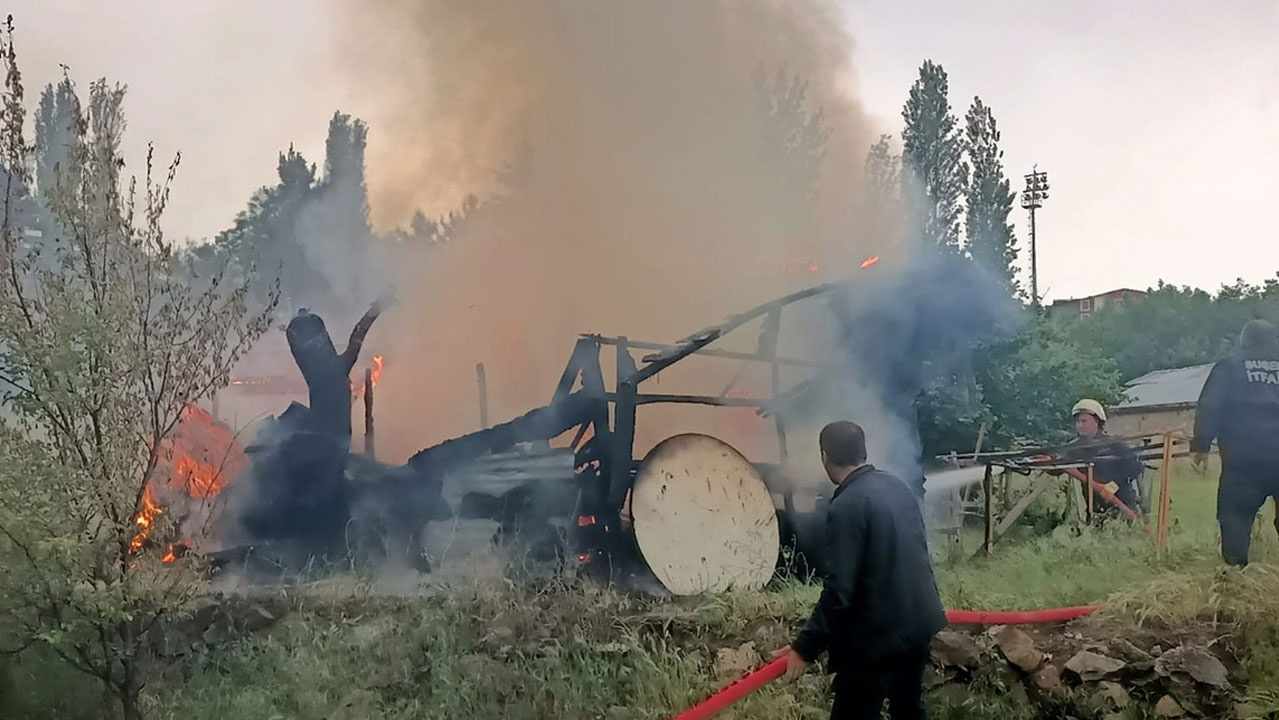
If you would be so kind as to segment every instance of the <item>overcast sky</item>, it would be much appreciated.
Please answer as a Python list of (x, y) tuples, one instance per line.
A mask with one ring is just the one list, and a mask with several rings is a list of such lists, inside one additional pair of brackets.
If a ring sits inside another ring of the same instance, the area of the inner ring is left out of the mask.
[[(1279, 3), (1272, 0), (1076, 0), (1067, 4), (985, 0), (851, 0), (846, 14), (856, 42), (855, 70), (865, 107), (892, 133), (900, 128), (900, 107), (922, 59), (940, 61), (951, 75), (951, 101), (960, 116), (977, 93), (993, 108), (1002, 130), (1007, 168), (1018, 190), (1034, 162), (1049, 173), (1052, 194), (1038, 217), (1041, 291), (1055, 299), (1129, 286), (1143, 288), (1159, 280), (1215, 288), (1238, 277), (1257, 282), (1279, 271), (1279, 233), (1271, 220), (1279, 176)], [(376, 87), (354, 87), (337, 68), (328, 0), (221, 0), (213, 2), (18, 0), (9, 5), (18, 25), (18, 47), (31, 96), (66, 63), (82, 86), (100, 75), (128, 84), (128, 157), (135, 168), (149, 139), (165, 159), (180, 148), (184, 156), (168, 224), (173, 235), (206, 237), (227, 226), (255, 188), (272, 181), (277, 152), (293, 143), (312, 160), (321, 160), (326, 120), (336, 108), (359, 115)], [(1019, 235), (1026, 237), (1024, 212), (1017, 210)]]

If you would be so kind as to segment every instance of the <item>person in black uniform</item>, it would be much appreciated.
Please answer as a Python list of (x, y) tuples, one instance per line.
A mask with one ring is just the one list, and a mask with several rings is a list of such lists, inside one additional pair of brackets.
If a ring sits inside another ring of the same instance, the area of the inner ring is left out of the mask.
[(1279, 498), (1279, 334), (1272, 323), (1254, 319), (1243, 327), (1238, 351), (1214, 365), (1199, 397), (1191, 446), (1193, 464), (1202, 472), (1214, 440), (1218, 442), (1222, 463), (1217, 502), (1223, 557), (1230, 564), (1242, 567), (1248, 564), (1252, 526), (1258, 511), (1268, 497)]
[(794, 680), (824, 651), (829, 651), (829, 670), (835, 674), (832, 719), (879, 719), (886, 698), (892, 720), (919, 720), (926, 717), (923, 700), (923, 681), (932, 639), (947, 623), (933, 573), (922, 514), (914, 491), (904, 481), (868, 464), (864, 432), (860, 426), (847, 421), (829, 424), (819, 434), (821, 457), (829, 479), (838, 486), (827, 509), (826, 577), (821, 596), (808, 621), (793, 643), (774, 654), (787, 659), (787, 678)]
[[(1065, 448), (1061, 458), (1070, 461), (1093, 462), (1094, 481), (1110, 490), (1118, 500), (1135, 513), (1141, 512), (1139, 480), (1144, 469), (1135, 451), (1123, 440), (1109, 436), (1105, 429), (1107, 419), (1104, 407), (1096, 400), (1084, 399), (1077, 402), (1072, 411), (1075, 418), (1077, 439)], [(1114, 515), (1122, 512), (1112, 503), (1099, 499), (1097, 508), (1104, 515)]]

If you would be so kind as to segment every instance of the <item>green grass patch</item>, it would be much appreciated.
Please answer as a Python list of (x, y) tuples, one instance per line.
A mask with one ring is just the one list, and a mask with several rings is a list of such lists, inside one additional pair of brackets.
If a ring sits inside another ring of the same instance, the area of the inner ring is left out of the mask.
[[(456, 588), (437, 596), (379, 595), (369, 589), (330, 583), (287, 601), (293, 609), (273, 628), (229, 642), (216, 642), (170, 661), (145, 693), (149, 717), (176, 720), (223, 720), (234, 717), (274, 720), (379, 720), (505, 718), (595, 718), (632, 720), (668, 718), (726, 682), (716, 653), (754, 642), (758, 660), (788, 640), (818, 598), (818, 586), (784, 581), (767, 591), (668, 601), (638, 599), (595, 587), (536, 587), (499, 582)], [(948, 608), (1031, 609), (1107, 601), (1107, 613), (1120, 622), (1147, 625), (1214, 622), (1245, 640), (1246, 703), (1260, 716), (1279, 707), (1279, 546), (1268, 509), (1254, 531), (1254, 565), (1243, 572), (1222, 567), (1215, 537), (1215, 474), (1205, 478), (1179, 466), (1173, 484), (1170, 548), (1157, 551), (1153, 537), (1121, 524), (1079, 534), (1067, 528), (1029, 539), (1006, 538), (991, 557), (938, 566), (938, 581)], [(64, 672), (36, 653), (10, 663), (7, 684), (0, 686), (0, 716), (25, 720), (94, 718), (102, 696), (89, 680)], [(1031, 716), (1029, 702), (997, 674), (979, 675), (966, 687), (944, 687), (931, 697), (932, 715), (943, 720), (985, 720)], [(829, 713), (828, 682), (812, 672), (795, 685), (772, 685), (734, 708), (730, 717), (779, 719), (824, 718)]]

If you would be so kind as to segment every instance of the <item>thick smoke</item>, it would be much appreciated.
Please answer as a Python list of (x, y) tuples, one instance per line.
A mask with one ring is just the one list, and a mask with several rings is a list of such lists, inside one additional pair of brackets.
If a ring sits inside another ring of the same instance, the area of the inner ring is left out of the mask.
[[(418, 207), (439, 215), (474, 192), (483, 201), (457, 228), (448, 249), (408, 250), (395, 267), (401, 305), (371, 338), (389, 357), (379, 396), (379, 451), (400, 459), (428, 444), (479, 428), (474, 363), (487, 365), (491, 418), (501, 421), (547, 401), (579, 331), (593, 331), (667, 342), (787, 290), (852, 272), (868, 255), (883, 251), (874, 239), (858, 236), (855, 209), (864, 155), (875, 135), (851, 92), (851, 44), (833, 7), (826, 2), (553, 1), (532, 5), (514, 0), (405, 0), (358, 6), (342, 29), (352, 69), (382, 101), (369, 112), (368, 182), (375, 226), (404, 225)], [(681, 429), (702, 429), (748, 445), (731, 432), (757, 433), (768, 426), (750, 412), (644, 410), (638, 450)], [(660, 391), (707, 390), (731, 376), (734, 367), (689, 365), (661, 377)], [(796, 276), (785, 271), (797, 262), (804, 269), (814, 260), (821, 272)], [(760, 378), (744, 377), (742, 388), (761, 393)]]

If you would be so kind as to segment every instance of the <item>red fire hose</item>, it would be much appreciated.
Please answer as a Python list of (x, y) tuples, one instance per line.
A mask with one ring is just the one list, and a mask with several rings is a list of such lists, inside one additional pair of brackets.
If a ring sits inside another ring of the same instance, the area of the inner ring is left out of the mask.
[[(1130, 519), (1134, 521), (1138, 520), (1137, 514), (1117, 497), (1116, 495), (1103, 485), (1094, 480), (1090, 479), (1081, 472), (1076, 469), (1070, 468), (1065, 471), (1081, 481), (1086, 483), (1094, 490), (1104, 498), (1116, 506)], [(1143, 524), (1143, 530), (1145, 534), (1152, 534), (1152, 530), (1148, 524)]]
[(674, 717), (673, 720), (705, 720), (714, 716), (734, 703), (768, 683), (780, 677), (785, 673), (787, 665), (785, 657), (780, 657), (740, 678), (732, 684), (701, 703)]
[[(673, 717), (672, 720), (707, 720), (746, 696), (783, 675), (786, 669), (786, 657), (780, 657), (747, 674), (701, 703)], [(973, 624), (996, 625), (1066, 622), (1098, 611), (1103, 605), (1091, 605), (1033, 611), (986, 611), (952, 610), (946, 611), (948, 621), (952, 624)]]
[(1080, 618), (1093, 613), (1100, 609), (1102, 604), (1089, 605), (1033, 611), (990, 611), (950, 610), (946, 612), (948, 623), (958, 625), (978, 624), (989, 625), (1034, 624), (1064, 622)]

